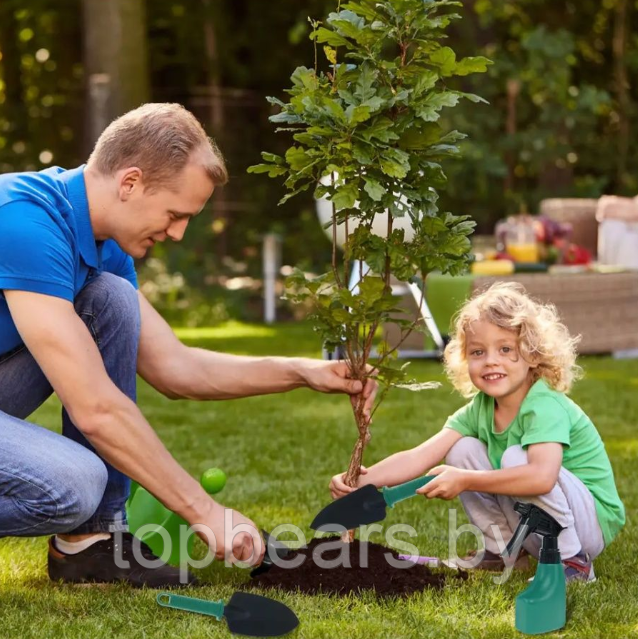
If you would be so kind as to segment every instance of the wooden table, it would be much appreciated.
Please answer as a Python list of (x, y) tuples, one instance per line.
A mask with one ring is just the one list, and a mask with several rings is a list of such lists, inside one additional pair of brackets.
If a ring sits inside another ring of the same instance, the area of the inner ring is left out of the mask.
[[(467, 297), (498, 281), (516, 281), (522, 284), (530, 296), (543, 302), (555, 304), (562, 320), (573, 335), (582, 335), (578, 350), (582, 354), (597, 354), (638, 349), (638, 272), (629, 271), (618, 273), (556, 273), (518, 274), (506, 276), (462, 276), (454, 279), (449, 276), (434, 275), (428, 276), (427, 299), (433, 316), (442, 334), (447, 336), (453, 314)], [(417, 334), (410, 337), (402, 348), (417, 349), (427, 346), (422, 335)], [(417, 304), (405, 299), (401, 304), (412, 317), (415, 313)], [(389, 325), (385, 335), (391, 343), (398, 337)]]
[(638, 348), (638, 272), (606, 273), (589, 272), (568, 274), (522, 274), (505, 277), (476, 277), (473, 282), (473, 291), (481, 290), (496, 281), (516, 281), (521, 283), (532, 297), (555, 305), (562, 320), (573, 335), (582, 335), (578, 350), (582, 354), (605, 353)]

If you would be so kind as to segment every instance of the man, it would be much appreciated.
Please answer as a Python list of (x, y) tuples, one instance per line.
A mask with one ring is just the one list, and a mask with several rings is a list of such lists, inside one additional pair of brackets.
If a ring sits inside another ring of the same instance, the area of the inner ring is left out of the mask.
[[(147, 104), (115, 120), (101, 135), (86, 165), (70, 171), (52, 168), (40, 172), (0, 175), (0, 480), (0, 536), (50, 536), (48, 564), (50, 578), (69, 582), (116, 581), (159, 587), (178, 583), (179, 571), (169, 566), (149, 570), (134, 558), (132, 536), (126, 532), (125, 506), (131, 477), (189, 523), (202, 525), (200, 534), (219, 558), (260, 563), (264, 552), (263, 542), (253, 522), (233, 510), (232, 524), (246, 524), (249, 530), (224, 539), (224, 510), (173, 460), (135, 404), (136, 372), (167, 398), (205, 400), (237, 398), (309, 387), (319, 391), (363, 394), (369, 412), (377, 385), (349, 380), (347, 366), (342, 362), (277, 357), (259, 358), (234, 356), (183, 346), (162, 318), (137, 290), (133, 258), (142, 258), (154, 242), (181, 241), (190, 219), (199, 214), (215, 188), (228, 180), (222, 156), (192, 114), (176, 104)], [(63, 403), (62, 436), (24, 421), (54, 391)], [(130, 562), (128, 570), (115, 564), (114, 550)]]

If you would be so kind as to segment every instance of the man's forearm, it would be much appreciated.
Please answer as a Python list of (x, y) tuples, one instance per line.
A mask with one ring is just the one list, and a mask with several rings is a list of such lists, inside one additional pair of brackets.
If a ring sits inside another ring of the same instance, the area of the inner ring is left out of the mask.
[(109, 409), (84, 415), (71, 416), (103, 459), (150, 491), (169, 509), (181, 515), (190, 525), (205, 520), (212, 501), (199, 484), (175, 461), (146, 420), (136, 405), (125, 396), (114, 393), (107, 405)]
[(181, 353), (180, 360), (172, 375), (171, 394), (179, 399), (208, 400), (221, 400), (284, 392), (306, 386), (306, 381), (303, 375), (303, 359), (283, 357), (253, 357), (232, 355), (193, 347), (189, 348), (185, 347)]

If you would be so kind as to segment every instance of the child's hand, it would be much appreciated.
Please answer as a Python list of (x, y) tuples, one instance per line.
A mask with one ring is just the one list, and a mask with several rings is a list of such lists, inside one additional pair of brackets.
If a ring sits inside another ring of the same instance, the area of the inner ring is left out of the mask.
[[(338, 499), (356, 490), (360, 487), (360, 481), (358, 482), (358, 486), (354, 488), (348, 486), (344, 483), (345, 473), (334, 475), (331, 480), (329, 488), (333, 499)], [(367, 469), (363, 466), (361, 466), (361, 475), (367, 474)]]
[(467, 488), (469, 476), (469, 471), (446, 465), (440, 465), (430, 470), (427, 475), (435, 475), (438, 477), (416, 491), (419, 494), (423, 494), (427, 499), (436, 498), (450, 500), (456, 497)]

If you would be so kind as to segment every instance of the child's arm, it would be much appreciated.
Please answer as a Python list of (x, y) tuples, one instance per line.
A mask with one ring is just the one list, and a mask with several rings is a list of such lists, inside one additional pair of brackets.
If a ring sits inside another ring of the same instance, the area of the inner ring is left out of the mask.
[[(452, 428), (445, 428), (415, 448), (399, 452), (390, 456), (367, 469), (363, 469), (356, 488), (369, 484), (379, 487), (384, 486), (393, 486), (415, 478), (423, 474), (443, 459), (455, 443), (463, 436)], [(344, 473), (340, 473), (332, 478), (330, 485), (331, 495), (336, 499), (356, 489), (346, 486), (343, 480)]]
[(417, 492), (431, 498), (454, 499), (460, 492), (469, 491), (517, 496), (521, 497), (546, 494), (552, 490), (557, 481), (563, 458), (563, 448), (561, 443), (550, 442), (530, 445), (527, 449), (528, 463), (515, 467), (497, 470), (469, 470), (446, 466), (440, 466), (432, 470), (430, 474), (438, 475), (437, 479), (430, 482)]

